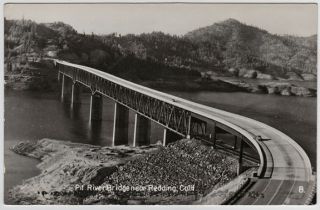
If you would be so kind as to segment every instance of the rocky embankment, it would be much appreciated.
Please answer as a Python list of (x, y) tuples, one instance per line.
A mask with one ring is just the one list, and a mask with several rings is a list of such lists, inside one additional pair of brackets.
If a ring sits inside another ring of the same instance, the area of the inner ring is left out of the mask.
[(293, 84), (285, 82), (270, 82), (266, 83), (258, 85), (258, 88), (262, 91), (268, 94), (274, 94), (286, 96), (297, 96), (312, 97), (316, 96), (316, 90), (314, 89), (309, 88), (295, 85), (296, 84)]
[(261, 73), (263, 72), (253, 69), (241, 68), (239, 69), (235, 68), (231, 68), (227, 71), (233, 76), (243, 78), (256, 79), (260, 79), (273, 80), (277, 79), (281, 80), (285, 80), (292, 81), (290, 80), (301, 81), (316, 81), (317, 79), (317, 75), (312, 73), (296, 73), (298, 72), (289, 71), (284, 74), (280, 77), (281, 76), (275, 76), (271, 74), (265, 73)]
[[(127, 146), (105, 147), (73, 143), (47, 139), (42, 139), (35, 143), (22, 142), (11, 149), (17, 153), (36, 158), (42, 161), (38, 166), (42, 172), (37, 176), (24, 181), (22, 185), (15, 186), (10, 192), (10, 196), (16, 204), (184, 204), (198, 201), (203, 196), (230, 182), (236, 175), (237, 161), (233, 157), (227, 156), (197, 140), (181, 140), (164, 147), (160, 145), (154, 145), (135, 148)], [(225, 197), (215, 200), (215, 204), (220, 204)]]
[(290, 96), (314, 97), (316, 97), (317, 93), (317, 90), (313, 88), (303, 86), (294, 84), (292, 81), (270, 80), (251, 80), (247, 81), (242, 79), (232, 78), (227, 78), (225, 77), (221, 79), (221, 80), (227, 83), (229, 83), (239, 87), (242, 88), (248, 92), (253, 93), (271, 94), (275, 95)]
[[(229, 84), (229, 87), (225, 85), (223, 86), (225, 90), (229, 89), (235, 91), (240, 91), (245, 92), (267, 94), (272, 94), (286, 96), (292, 96), (315, 97), (317, 94), (316, 85), (312, 85), (310, 88), (310, 84), (315, 84), (318, 77), (314, 74), (310, 73), (299, 74), (294, 72), (289, 72), (283, 77), (277, 77), (270, 74), (263, 73), (257, 70), (243, 68), (239, 69), (233, 68), (228, 69), (229, 75), (218, 73), (212, 71), (202, 72), (202, 78), (207, 79), (208, 83), (222, 83)], [(231, 84), (232, 85), (231, 89), (230, 88)]]

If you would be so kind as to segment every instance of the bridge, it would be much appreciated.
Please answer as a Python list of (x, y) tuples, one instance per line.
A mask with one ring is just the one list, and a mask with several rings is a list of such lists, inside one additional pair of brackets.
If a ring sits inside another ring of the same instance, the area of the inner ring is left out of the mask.
[[(309, 204), (315, 192), (316, 179), (312, 172), (310, 160), (304, 151), (293, 139), (276, 129), (252, 119), (203, 105), (142, 86), (95, 69), (59, 60), (53, 60), (58, 70), (58, 78), (61, 83), (61, 99), (65, 100), (67, 88), (71, 84), (71, 106), (79, 102), (82, 87), (84, 86), (91, 90), (90, 109), (90, 121), (101, 120), (103, 101), (103, 97), (111, 99), (114, 103), (114, 116), (112, 145), (128, 144), (128, 125), (129, 111), (135, 112), (135, 116), (133, 140), (133, 146), (150, 144), (150, 125), (151, 121), (163, 126), (163, 145), (184, 138), (195, 138), (203, 140), (218, 148), (230, 152), (238, 157), (238, 175), (245, 170), (244, 161), (249, 160), (257, 163), (257, 171), (253, 174), (249, 184), (241, 195), (232, 201), (232, 204), (239, 204), (248, 205)], [(222, 137), (227, 135), (230, 143), (225, 143)], [(258, 193), (258, 196), (252, 196), (252, 192)]]

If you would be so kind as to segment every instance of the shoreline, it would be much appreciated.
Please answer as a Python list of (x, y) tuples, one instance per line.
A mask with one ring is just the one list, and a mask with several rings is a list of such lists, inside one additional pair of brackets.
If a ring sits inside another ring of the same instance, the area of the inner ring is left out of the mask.
[[(41, 170), (40, 174), (27, 180), (10, 190), (10, 196), (15, 204), (146, 204), (191, 204), (195, 202), (199, 204), (199, 198), (203, 198), (211, 192), (221, 192), (217, 198), (213, 200), (214, 204), (220, 204), (229, 197), (236, 188), (232, 181), (235, 177), (236, 163), (235, 158), (224, 155), (221, 151), (216, 151), (197, 140), (181, 140), (166, 147), (159, 145), (144, 146), (135, 148), (127, 146), (105, 147), (47, 139), (43, 139), (36, 142), (22, 142), (12, 148), (13, 152), (42, 160), (37, 166)], [(243, 182), (250, 175), (246, 175), (236, 182)], [(229, 167), (226, 167), (218, 162), (214, 162), (216, 158)], [(195, 153), (194, 147), (204, 154)], [(198, 164), (192, 163), (196, 160)], [(207, 198), (203, 201), (208, 202)]]
[[(137, 81), (131, 81), (141, 85), (161, 91), (173, 91), (196, 92), (202, 91), (223, 92), (240, 92), (256, 94), (276, 95), (283, 96), (314, 97), (317, 97), (317, 90), (316, 86), (309, 87), (308, 85), (303, 84), (303, 82), (310, 83), (317, 81), (299, 80), (293, 80), (285, 79), (281, 80), (275, 79), (252, 79), (230, 76), (211, 76), (209, 77), (203, 76), (196, 79), (181, 79), (180, 77), (172, 78), (168, 80), (163, 80), (163, 78), (158, 78), (153, 80)], [(11, 89), (19, 91), (23, 90), (36, 91), (51, 91), (55, 92), (59, 91), (56, 71), (53, 66), (53, 64), (47, 61), (42, 61), (42, 63), (34, 63), (35, 67), (32, 71), (19, 73), (15, 72), (9, 72), (5, 70), (5, 88)], [(129, 78), (122, 78), (127, 80)]]
[(19, 143), (22, 140), (12, 140), (8, 141), (4, 140), (4, 159), (5, 157), (4, 166), (4, 203), (9, 205), (13, 205), (14, 203), (10, 198), (8, 194), (9, 190), (13, 188), (14, 186), (22, 184), (24, 180), (31, 178), (40, 174), (41, 172), (37, 166), (40, 162), (39, 160), (34, 158), (20, 155), (12, 151), (10, 148)]
[[(315, 88), (304, 87), (304, 86), (295, 84), (295, 81), (284, 81), (272, 80), (259, 84), (259, 81), (249, 82), (230, 77), (231, 78), (224, 78), (220, 80), (203, 83), (193, 81), (189, 82), (184, 82), (180, 84), (170, 82), (147, 81), (139, 83), (141, 85), (158, 90), (164, 92), (169, 91), (192, 92), (199, 92), (206, 91), (210, 92), (229, 93), (234, 93), (238, 92), (245, 93), (265, 95), (272, 95), (286, 97), (306, 97), (317, 98), (317, 89)], [(34, 84), (29, 87), (31, 85), (22, 81), (15, 83), (6, 81), (5, 85), (5, 89), (8, 89), (18, 91), (26, 91), (55, 92), (59, 92), (59, 89), (51, 89), (51, 86), (56, 86), (56, 84), (51, 83), (50, 88), (46, 82), (44, 87), (42, 82), (39, 86)]]

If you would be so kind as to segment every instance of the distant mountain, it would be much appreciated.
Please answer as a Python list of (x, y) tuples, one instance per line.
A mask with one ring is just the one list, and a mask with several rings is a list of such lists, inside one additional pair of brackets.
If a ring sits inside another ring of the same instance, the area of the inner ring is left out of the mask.
[[(234, 19), (230, 19), (202, 28), (197, 29), (182, 36), (169, 35), (161, 32), (145, 33), (138, 35), (131, 34), (123, 36), (115, 33), (107, 35), (83, 34), (78, 33), (71, 26), (61, 22), (39, 24), (29, 20), (5, 20), (5, 62), (19, 63), (29, 57), (45, 57), (50, 56), (93, 67), (139, 80), (146, 78), (145, 74), (149, 74), (148, 79), (154, 75), (154, 79), (170, 74), (188, 77), (192, 75), (198, 78), (199, 72), (210, 72), (219, 75), (230, 75), (256, 77), (257, 73), (264, 78), (292, 78), (296, 79), (309, 78), (314, 79), (317, 72), (316, 67), (317, 59), (317, 36), (303, 37), (273, 35), (262, 29), (244, 24)], [(161, 72), (155, 74), (155, 69)], [(127, 64), (130, 60), (132, 65)], [(170, 69), (169, 73), (166, 69)]]
[(229, 69), (238, 69), (238, 71), (246, 72), (255, 71), (264, 77), (277, 77), (298, 79), (302, 79), (301, 74), (308, 73), (316, 74), (316, 60), (317, 46), (316, 35), (309, 37), (281, 36), (268, 33), (266, 30), (244, 24), (234, 19), (230, 19), (202, 28), (197, 29), (188, 33), (183, 36), (174, 36), (160, 32), (136, 35), (131, 34), (123, 36), (116, 33), (99, 37), (103, 42), (124, 54), (132, 54), (141, 59), (149, 59), (170, 66), (196, 70), (202, 72), (214, 72), (217, 74), (225, 74), (230, 75)]
[[(217, 46), (220, 46), (223, 65), (228, 68), (239, 68), (244, 67), (257, 69), (263, 72), (282, 75), (290, 71), (298, 73), (317, 73), (316, 67), (317, 59), (317, 46), (316, 35), (309, 37), (282, 36), (270, 34), (265, 30), (250, 26), (233, 19), (230, 19), (202, 28), (189, 32), (184, 36), (196, 44), (206, 43)], [(278, 72), (274, 72), (276, 68)]]

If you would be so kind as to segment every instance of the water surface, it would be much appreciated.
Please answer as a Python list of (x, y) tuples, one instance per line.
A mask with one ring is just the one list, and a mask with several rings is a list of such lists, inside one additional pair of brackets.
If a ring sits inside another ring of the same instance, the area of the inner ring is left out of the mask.
[[(38, 161), (33, 159), (18, 155), (8, 149), (18, 142), (24, 140), (35, 141), (43, 138), (47, 138), (106, 146), (111, 144), (112, 135), (114, 102), (104, 97), (103, 117), (101, 123), (89, 123), (89, 110), (90, 94), (83, 94), (81, 100), (81, 105), (71, 110), (69, 102), (60, 102), (59, 93), (54, 92), (48, 93), (5, 90), (5, 124), (4, 133), (5, 165), (6, 169), (5, 178), (5, 203), (11, 203), (8, 199), (8, 190), (17, 184), (21, 184), (23, 180), (36, 175), (40, 172), (36, 167)], [(172, 94), (197, 102), (217, 108), (243, 115), (260, 121), (270, 125), (280, 130), (290, 136), (300, 144), (310, 157), (313, 167), (316, 163), (316, 98), (290, 97), (257, 94), (241, 93), (223, 93), (207, 92), (203, 91), (199, 92), (177, 92), (171, 91)], [(163, 129), (159, 125), (152, 123), (151, 139), (153, 143), (161, 141)], [(129, 130), (129, 143), (132, 144), (134, 113), (130, 111)]]

